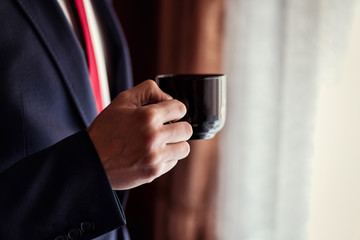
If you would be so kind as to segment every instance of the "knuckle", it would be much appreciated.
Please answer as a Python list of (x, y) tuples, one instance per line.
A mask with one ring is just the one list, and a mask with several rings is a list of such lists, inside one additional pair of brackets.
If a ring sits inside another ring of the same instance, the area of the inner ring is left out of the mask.
[(157, 142), (159, 138), (159, 133), (151, 129), (149, 129), (144, 133), (143, 138), (143, 145), (145, 148), (145, 150), (149, 152), (152, 151)]
[(147, 87), (152, 88), (157, 87), (157, 86), (156, 82), (150, 79), (149, 79), (145, 81), (144, 82), (144, 83)]
[(149, 178), (144, 182), (147, 183), (151, 183), (156, 179), (154, 178)]
[(159, 156), (156, 152), (150, 152), (144, 157), (144, 161), (146, 165), (151, 166), (155, 164), (156, 164), (157, 160), (158, 160)]
[(143, 120), (145, 124), (151, 124), (155, 121), (156, 121), (158, 113), (159, 112), (155, 109), (157, 108), (150, 107), (145, 109), (141, 112), (141, 116), (140, 116), (142, 120)]
[(160, 175), (161, 171), (159, 167), (154, 165), (155, 166), (152, 166), (144, 170), (144, 174), (146, 179), (147, 179), (148, 183), (152, 182), (156, 177)]
[(130, 98), (131, 94), (131, 90), (128, 90), (124, 91), (118, 94), (112, 102), (115, 103), (120, 103), (120, 104), (124, 102), (125, 101)]

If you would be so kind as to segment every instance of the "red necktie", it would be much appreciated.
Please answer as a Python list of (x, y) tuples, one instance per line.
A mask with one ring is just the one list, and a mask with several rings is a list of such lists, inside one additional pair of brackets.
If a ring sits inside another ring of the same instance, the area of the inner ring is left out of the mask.
[(82, 28), (84, 38), (86, 47), (87, 56), (89, 72), (90, 80), (95, 99), (98, 113), (102, 111), (103, 107), (102, 102), (101, 92), (98, 72), (96, 60), (93, 46), (86, 14), (84, 5), (83, 0), (75, 0), (76, 8), (77, 6), (78, 13)]

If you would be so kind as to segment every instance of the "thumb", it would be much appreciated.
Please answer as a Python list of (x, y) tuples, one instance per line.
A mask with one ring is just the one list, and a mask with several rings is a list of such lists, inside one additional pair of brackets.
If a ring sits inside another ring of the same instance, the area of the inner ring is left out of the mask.
[(128, 91), (129, 96), (131, 96), (129, 100), (130, 102), (138, 107), (148, 104), (156, 103), (173, 99), (172, 97), (161, 90), (158, 86), (155, 81), (151, 80), (147, 80), (129, 90)]

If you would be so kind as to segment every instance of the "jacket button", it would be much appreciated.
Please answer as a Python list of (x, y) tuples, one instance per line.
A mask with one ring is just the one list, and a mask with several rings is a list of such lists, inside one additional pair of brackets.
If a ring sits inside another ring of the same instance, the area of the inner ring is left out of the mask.
[(88, 233), (92, 232), (95, 228), (94, 224), (89, 222), (82, 222), (81, 225), (81, 229), (84, 233)]
[(67, 233), (69, 239), (72, 240), (76, 240), (81, 238), (82, 234), (81, 230), (79, 229), (71, 229), (68, 233), (68, 235)]
[(54, 240), (67, 240), (67, 238), (65, 236), (61, 235), (57, 236)]

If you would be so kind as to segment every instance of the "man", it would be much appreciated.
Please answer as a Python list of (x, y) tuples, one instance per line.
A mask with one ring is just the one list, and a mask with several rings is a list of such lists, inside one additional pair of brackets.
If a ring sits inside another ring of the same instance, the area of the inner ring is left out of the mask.
[[(97, 105), (89, 79), (88, 62), (89, 53), (84, 50), (74, 28), (66, 17), (66, 10), (55, 0), (1, 0), (0, 5), (0, 129), (0, 239), (92, 239), (102, 235), (101, 239), (115, 239), (114, 230), (124, 225), (125, 221), (122, 203), (126, 190), (151, 181), (173, 168), (178, 160), (187, 156), (190, 150), (187, 141), (192, 133), (191, 126), (184, 122), (175, 122), (186, 113), (185, 106), (160, 90), (153, 81), (147, 81), (127, 91), (131, 84), (131, 71), (125, 41), (110, 6), (110, 1), (102, 0), (91, 1), (101, 32), (108, 83), (112, 102), (98, 116)], [(119, 239), (124, 234), (120, 230)]]

